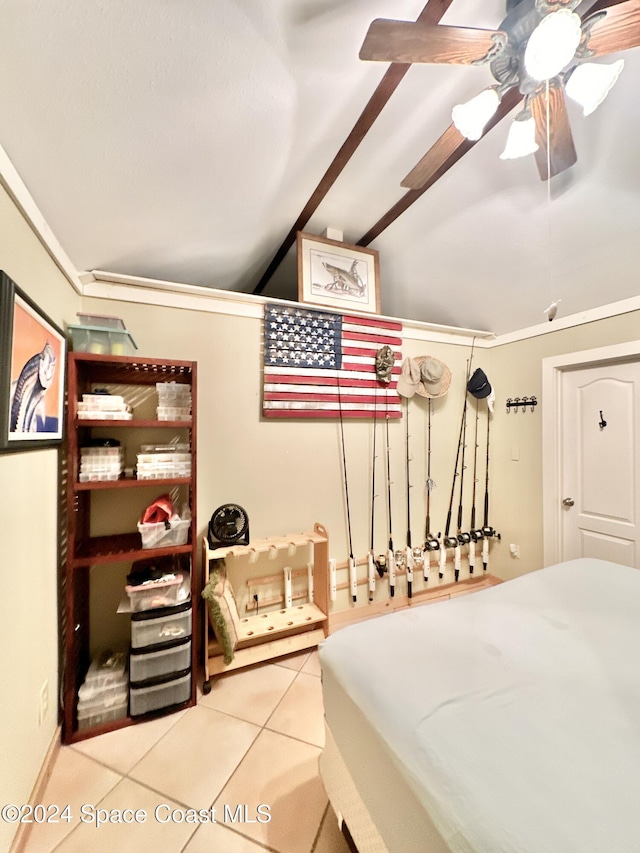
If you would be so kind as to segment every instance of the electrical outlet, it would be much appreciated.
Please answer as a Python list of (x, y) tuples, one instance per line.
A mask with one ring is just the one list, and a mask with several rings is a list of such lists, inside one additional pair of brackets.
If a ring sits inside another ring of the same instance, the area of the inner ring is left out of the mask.
[(45, 680), (40, 690), (39, 709), (39, 724), (42, 724), (47, 714), (49, 706), (49, 685), (48, 680)]

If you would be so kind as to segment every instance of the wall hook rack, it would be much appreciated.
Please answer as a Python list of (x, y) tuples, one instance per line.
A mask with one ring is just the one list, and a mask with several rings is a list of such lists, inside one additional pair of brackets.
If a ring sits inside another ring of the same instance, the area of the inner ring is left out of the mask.
[(521, 406), (524, 413), (529, 406), (532, 413), (534, 412), (538, 402), (535, 396), (528, 397), (524, 397), (508, 398), (506, 402), (506, 409), (507, 415), (513, 407), (517, 413)]

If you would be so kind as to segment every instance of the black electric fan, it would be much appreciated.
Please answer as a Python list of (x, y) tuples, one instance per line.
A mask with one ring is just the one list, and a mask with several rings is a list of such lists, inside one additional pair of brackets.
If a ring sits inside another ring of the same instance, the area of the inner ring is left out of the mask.
[(247, 513), (241, 506), (231, 503), (221, 505), (215, 510), (210, 519), (208, 530), (208, 541), (211, 549), (219, 546), (242, 545), (249, 545), (249, 521)]

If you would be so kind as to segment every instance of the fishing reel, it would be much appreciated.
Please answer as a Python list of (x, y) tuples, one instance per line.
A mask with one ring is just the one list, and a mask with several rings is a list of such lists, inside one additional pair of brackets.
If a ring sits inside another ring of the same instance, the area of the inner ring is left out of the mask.
[(382, 579), (387, 571), (387, 567), (386, 554), (380, 554), (374, 559), (374, 563), (379, 576)]
[(425, 542), (423, 551), (436, 551), (440, 549), (440, 543), (438, 539), (433, 536), (428, 536)]
[(413, 547), (412, 552), (414, 567), (419, 568), (423, 567), (424, 559), (424, 553), (422, 547)]
[(463, 545), (468, 545), (471, 540), (471, 533), (462, 533), (462, 532), (457, 535), (457, 540), (458, 544)]
[(490, 539), (494, 537), (501, 541), (501, 534), (496, 531), (495, 529), (490, 526), (484, 526), (481, 530), (482, 538)]
[(484, 538), (482, 529), (478, 529), (470, 531), (470, 537), (472, 542), (476, 543)]
[(406, 555), (404, 550), (399, 549), (394, 551), (394, 559), (395, 565), (397, 569), (401, 569), (405, 568), (406, 564)]
[(458, 546), (459, 542), (457, 536), (445, 536), (443, 539), (443, 544), (445, 548), (454, 548)]

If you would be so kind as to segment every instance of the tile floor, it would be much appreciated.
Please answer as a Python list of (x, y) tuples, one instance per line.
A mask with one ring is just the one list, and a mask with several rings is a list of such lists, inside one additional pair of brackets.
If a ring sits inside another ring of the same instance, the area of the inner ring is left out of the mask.
[[(26, 847), (27, 853), (99, 853), (157, 851), (161, 853), (199, 853), (214, 851), (221, 853), (348, 853), (319, 777), (317, 763), (324, 740), (322, 695), (317, 652), (313, 650), (218, 678), (208, 696), (199, 695), (198, 705), (185, 711), (102, 735), (61, 749), (43, 799), (44, 804), (69, 805), (73, 821), (34, 826)], [(196, 809), (209, 817), (214, 806), (215, 822), (199, 818)], [(98, 828), (95, 821), (104, 814), (113, 816)], [(117, 817), (131, 819), (129, 823), (112, 822)]]

